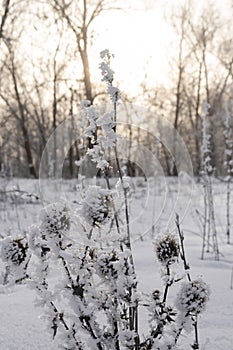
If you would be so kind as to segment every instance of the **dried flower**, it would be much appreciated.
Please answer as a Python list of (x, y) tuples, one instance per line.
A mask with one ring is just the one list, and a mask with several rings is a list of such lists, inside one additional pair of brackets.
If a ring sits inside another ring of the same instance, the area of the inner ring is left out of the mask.
[(174, 263), (176, 257), (177, 258), (179, 254), (179, 246), (177, 241), (174, 235), (168, 234), (167, 234), (156, 240), (155, 245), (155, 249), (158, 260), (163, 264), (168, 265)]
[(99, 225), (104, 223), (111, 217), (112, 213), (110, 194), (108, 190), (102, 189), (100, 187), (96, 186), (90, 186), (86, 193), (86, 195), (81, 212), (83, 216), (86, 220), (92, 227), (95, 226), (99, 226)]
[(15, 265), (21, 265), (22, 262), (25, 261), (27, 255), (28, 245), (28, 244), (25, 238), (13, 239), (9, 237), (7, 239), (2, 242), (2, 253), (1, 255), (6, 262), (10, 262)]
[(177, 297), (176, 304), (178, 309), (183, 312), (196, 315), (202, 312), (205, 308), (207, 302), (209, 298), (209, 289), (206, 283), (201, 280), (202, 279), (198, 279), (196, 280), (184, 283)]
[(117, 87), (113, 86), (114, 72), (111, 68), (110, 65), (111, 58), (115, 57), (108, 51), (110, 50), (105, 50), (100, 53), (100, 56), (102, 60), (102, 61), (99, 66), (102, 76), (102, 81), (106, 82), (108, 87), (107, 88), (107, 92), (110, 97), (110, 98), (113, 103), (117, 103), (120, 99), (121, 98), (120, 91)]
[(68, 231), (70, 228), (70, 213), (68, 208), (65, 203), (57, 203), (46, 207), (46, 208), (42, 210), (40, 217), (41, 221), (41, 225), (40, 226), (41, 230), (47, 234), (51, 237), (55, 236), (59, 233), (63, 233)]
[(118, 271), (115, 265), (116, 262), (119, 261), (119, 256), (118, 258), (117, 252), (113, 251), (111, 252), (104, 252), (98, 256), (98, 266), (101, 273), (101, 274), (105, 276), (105, 278), (117, 278), (118, 272)]

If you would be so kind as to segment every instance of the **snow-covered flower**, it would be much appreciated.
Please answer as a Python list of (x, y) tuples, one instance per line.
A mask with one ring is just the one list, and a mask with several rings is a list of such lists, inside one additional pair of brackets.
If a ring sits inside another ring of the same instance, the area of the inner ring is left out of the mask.
[(101, 135), (98, 139), (98, 140), (102, 147), (102, 149), (106, 149), (108, 148), (115, 147), (116, 145), (117, 136), (114, 130), (116, 123), (113, 121), (114, 117), (114, 113), (112, 112), (108, 113), (106, 113), (97, 120), (97, 125), (102, 128), (103, 135)]
[(65, 249), (67, 241), (67, 236), (66, 236), (70, 229), (71, 221), (71, 214), (69, 208), (65, 202), (58, 202), (50, 205), (41, 210), (40, 215), (40, 224), (31, 226), (30, 230), (29, 239), (29, 245), (36, 255), (40, 257), (46, 256), (47, 253), (52, 251), (55, 255), (59, 253), (60, 249)]
[(70, 228), (71, 219), (70, 212), (66, 204), (64, 203), (56, 203), (51, 205), (50, 205), (43, 209), (40, 214), (40, 219), (41, 221), (40, 228), (44, 233), (50, 237), (56, 236), (57, 234), (66, 233)]
[(101, 71), (102, 77), (103, 75), (102, 81), (104, 81), (108, 83), (108, 84), (112, 84), (113, 80), (114, 71), (110, 68), (110, 61), (113, 56), (110, 52), (110, 51), (106, 49), (100, 52), (100, 57), (103, 61), (101, 62), (99, 66)]
[(110, 51), (107, 49), (103, 50), (100, 52), (100, 54), (101, 59), (104, 59), (105, 57), (109, 57), (107, 58), (111, 57)]
[(109, 167), (109, 163), (107, 161), (104, 157), (104, 152), (101, 146), (99, 145), (94, 145), (94, 147), (90, 149), (88, 149), (87, 153), (91, 158), (91, 160), (95, 163), (97, 168), (103, 170)]
[(169, 265), (175, 262), (176, 259), (179, 255), (179, 246), (177, 240), (175, 236), (171, 234), (167, 234), (155, 240), (155, 251), (158, 259), (161, 263), (165, 265)]
[(101, 72), (103, 77), (102, 80), (103, 81), (107, 82), (107, 83), (111, 84), (113, 80), (113, 76), (114, 72), (110, 69), (107, 63), (103, 62), (101, 62), (99, 67), (100, 67)]
[(2, 244), (1, 250), (1, 254), (2, 260), (8, 263), (15, 265), (21, 265), (26, 259), (28, 251), (28, 244), (26, 239), (24, 238), (19, 238), (14, 239), (10, 237), (7, 237), (6, 239), (2, 241), (1, 246)]
[(121, 97), (120, 95), (120, 91), (117, 87), (113, 86), (114, 72), (111, 68), (110, 65), (110, 61), (112, 57), (115, 57), (108, 51), (110, 50), (105, 50), (100, 53), (100, 56), (102, 60), (102, 61), (99, 66), (103, 78), (101, 80), (107, 83), (107, 92), (110, 97), (110, 98), (113, 103), (117, 103)]
[(93, 227), (94, 226), (98, 226), (101, 224), (105, 223), (112, 215), (112, 210), (111, 203), (110, 194), (109, 190), (103, 189), (98, 186), (90, 186), (87, 191), (85, 195), (85, 200), (82, 207), (81, 212), (82, 215), (85, 219), (87, 223)]
[(5, 271), (3, 279), (3, 284), (11, 284), (20, 283), (28, 277), (27, 270), (27, 266), (31, 257), (28, 247), (28, 240), (24, 237), (12, 237), (10, 236), (1, 241), (1, 250), (0, 254), (1, 258), (5, 265)]
[(92, 143), (95, 143), (95, 140), (94, 135), (96, 131), (97, 127), (96, 122), (99, 117), (99, 113), (95, 106), (91, 105), (88, 105), (87, 101), (83, 101), (81, 104), (81, 113), (83, 121), (82, 124), (85, 125), (86, 125), (87, 122), (88, 124), (85, 128), (84, 132), (84, 136), (90, 137), (92, 141)]
[(209, 298), (209, 288), (205, 282), (200, 279), (196, 279), (198, 280), (191, 281), (184, 283), (183, 284), (179, 293), (178, 294), (176, 301), (176, 305), (179, 310), (185, 313), (191, 314), (195, 314), (196, 315), (202, 312), (205, 308), (207, 302)]
[(97, 264), (98, 262), (97, 266), (102, 275), (106, 276), (104, 277), (107, 278), (117, 278), (118, 276), (117, 264), (115, 263), (119, 261), (119, 258), (116, 251), (112, 251), (110, 252), (103, 252), (99, 254), (98, 255)]

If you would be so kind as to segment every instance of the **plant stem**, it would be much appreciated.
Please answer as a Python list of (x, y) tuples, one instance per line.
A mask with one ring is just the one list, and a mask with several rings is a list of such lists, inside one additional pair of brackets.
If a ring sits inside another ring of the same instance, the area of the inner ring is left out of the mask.
[[(163, 299), (163, 302), (165, 305), (168, 293), (168, 290), (170, 286), (171, 285), (169, 281), (166, 283)], [(170, 273), (170, 269), (168, 265), (166, 267), (167, 276), (169, 279)]]
[(194, 317), (194, 324), (195, 336), (194, 345), (191, 347), (194, 349), (199, 349), (199, 345), (198, 332), (197, 316), (196, 314)]
[[(176, 218), (176, 225), (178, 230), (180, 241), (181, 246), (181, 250), (180, 254), (181, 258), (183, 261), (185, 271), (188, 271), (190, 269), (189, 265), (186, 260), (184, 244), (184, 235), (180, 228), (179, 217), (177, 213)], [(189, 272), (187, 272), (187, 276), (189, 281), (191, 281), (191, 277)]]
[(227, 185), (227, 244), (230, 244), (230, 180), (228, 180)]

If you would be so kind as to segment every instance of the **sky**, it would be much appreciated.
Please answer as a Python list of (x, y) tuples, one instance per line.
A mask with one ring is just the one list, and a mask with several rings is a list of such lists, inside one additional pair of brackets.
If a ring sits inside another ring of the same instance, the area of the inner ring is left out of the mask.
[(110, 13), (106, 13), (95, 22), (95, 37), (91, 51), (91, 55), (92, 69), (94, 76), (98, 77), (95, 66), (99, 59), (99, 51), (108, 48), (115, 56), (113, 63), (113, 67), (116, 79), (127, 93), (134, 95), (138, 90), (145, 77), (146, 72), (150, 71), (150, 76), (148, 80), (154, 83), (165, 83), (167, 79), (166, 75), (168, 70), (167, 56), (168, 46), (172, 36), (171, 29), (164, 19), (161, 6), (157, 6), (150, 1), (144, 3), (136, 0), (133, 8), (122, 11), (121, 10)]
[[(172, 57), (176, 57), (178, 53), (175, 50), (177, 40), (174, 34), (172, 27), (164, 17), (170, 11), (172, 6), (176, 6), (186, 0), (119, 0), (116, 2), (122, 10), (106, 11), (96, 18), (92, 25), (93, 35), (92, 44), (89, 53), (91, 73), (93, 82), (100, 82), (101, 78), (100, 72), (98, 68), (100, 60), (100, 52), (105, 49), (109, 49), (115, 56), (112, 64), (112, 68), (115, 72), (115, 79), (121, 91), (125, 92), (128, 96), (135, 96), (139, 94), (141, 84), (146, 81), (148, 87), (155, 87), (159, 85), (169, 85), (171, 81), (171, 75), (172, 69), (168, 62)], [(51, 60), (51, 49), (54, 53), (58, 40), (57, 35), (50, 27), (50, 34), (45, 30), (43, 34), (39, 29), (39, 24), (33, 22), (33, 26), (30, 30), (30, 36), (25, 30), (25, 34), (22, 38), (22, 44), (27, 53), (30, 50), (29, 56), (33, 57), (34, 61), (38, 61), (41, 57)], [(221, 10), (226, 12), (226, 4), (231, 0), (213, 0), (219, 8)], [(77, 60), (75, 57), (70, 69), (70, 75), (74, 76), (73, 72), (77, 71)], [(189, 0), (193, 3), (200, 5), (206, 4), (209, 0)], [(66, 52), (61, 52), (61, 63), (66, 58)], [(58, 29), (54, 27), (55, 32)]]
[[(96, 19), (94, 28), (95, 30), (93, 45), (91, 51), (91, 67), (95, 81), (101, 78), (98, 72), (99, 52), (106, 48), (116, 55), (113, 64), (113, 68), (115, 72), (115, 77), (124, 91), (130, 95), (136, 95), (140, 88), (140, 84), (145, 80), (145, 75), (147, 72), (147, 83), (153, 87), (160, 84), (169, 85), (169, 76), (171, 69), (168, 62), (172, 55), (176, 55), (175, 48), (174, 32), (171, 26), (165, 18), (165, 14), (173, 6), (180, 4), (184, 0), (126, 0), (122, 2), (123, 8), (129, 7), (127, 10), (123, 10), (107, 12)], [(226, 12), (227, 4), (230, 0), (213, 0), (220, 11)], [(196, 6), (200, 6), (205, 5), (208, 0), (193, 0)]]

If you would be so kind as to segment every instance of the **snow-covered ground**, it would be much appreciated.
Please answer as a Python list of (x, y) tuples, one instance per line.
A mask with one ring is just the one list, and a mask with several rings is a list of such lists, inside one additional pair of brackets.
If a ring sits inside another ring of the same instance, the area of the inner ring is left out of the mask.
[[(160, 276), (160, 266), (155, 257), (152, 242), (156, 234), (175, 229), (174, 216), (176, 212), (183, 218), (181, 226), (184, 232), (187, 258), (190, 264), (192, 277), (202, 276), (209, 285), (211, 290), (211, 295), (206, 310), (200, 317), (199, 325), (201, 349), (212, 350), (233, 350), (233, 291), (230, 287), (233, 264), (233, 245), (226, 245), (225, 191), (225, 184), (215, 181), (214, 185), (214, 193), (216, 220), (221, 257), (219, 261), (215, 261), (212, 254), (206, 254), (204, 261), (200, 259), (202, 239), (203, 190), (201, 184), (194, 184), (191, 197), (191, 191), (190, 181), (183, 179), (179, 189), (176, 178), (149, 180), (146, 184), (142, 179), (135, 179), (131, 185), (132, 193), (129, 200), (131, 211), (131, 226), (134, 256), (140, 291), (147, 292), (162, 288), (162, 282)], [(58, 344), (52, 338), (43, 317), (43, 309), (34, 305), (36, 294), (25, 284), (10, 287), (0, 286), (0, 350), (49, 350), (58, 349)], [(7, 191), (7, 196), (1, 192), (0, 205), (0, 237), (26, 231), (30, 225), (37, 221), (37, 216), (42, 206), (41, 202), (34, 196), (29, 196), (22, 192), (24, 191), (39, 195), (39, 186), (37, 181), (16, 179), (6, 182), (0, 181), (1, 191)], [(63, 191), (67, 199), (74, 206), (78, 206), (80, 199), (80, 184), (73, 180), (64, 182)], [(182, 339), (189, 349), (192, 342), (192, 336), (188, 335), (186, 339)], [(143, 335), (145, 316), (142, 312), (140, 325)], [(169, 292), (169, 300), (174, 299), (176, 291)], [(55, 191), (51, 188), (48, 186), (48, 191)], [(0, 264), (1, 271), (4, 264)], [(233, 223), (233, 213), (231, 219)]]

